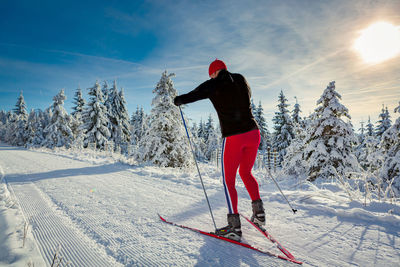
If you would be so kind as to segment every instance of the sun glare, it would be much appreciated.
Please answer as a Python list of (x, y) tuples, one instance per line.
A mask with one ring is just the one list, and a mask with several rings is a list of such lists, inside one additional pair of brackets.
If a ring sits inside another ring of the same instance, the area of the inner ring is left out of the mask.
[(389, 23), (385, 22), (378, 22), (373, 24), (361, 32), (360, 37), (356, 40), (354, 44), (354, 48), (358, 51), (365, 62), (373, 64), (380, 63), (397, 56), (400, 55), (400, 26), (395, 26)]

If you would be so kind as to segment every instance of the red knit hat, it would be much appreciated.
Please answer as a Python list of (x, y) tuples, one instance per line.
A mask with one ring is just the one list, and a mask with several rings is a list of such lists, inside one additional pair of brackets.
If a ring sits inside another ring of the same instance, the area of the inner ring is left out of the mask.
[(224, 62), (220, 60), (217, 59), (211, 63), (209, 67), (209, 74), (210, 76), (215, 72), (222, 69), (226, 69), (227, 71), (227, 68)]

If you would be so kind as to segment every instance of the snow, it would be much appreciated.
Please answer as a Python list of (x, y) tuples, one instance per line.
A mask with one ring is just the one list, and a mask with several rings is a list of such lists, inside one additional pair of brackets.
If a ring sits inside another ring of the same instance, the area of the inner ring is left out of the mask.
[[(209, 231), (214, 230), (202, 188), (196, 171), (138, 165), (133, 160), (108, 152), (97, 152), (89, 150), (41, 149), (25, 150), (0, 143), (0, 265), (9, 266), (50, 266), (55, 253), (59, 248), (58, 259), (62, 259), (60, 266), (65, 266), (68, 261), (75, 266), (295, 266), (295, 264), (261, 254), (257, 252), (166, 224), (159, 220), (157, 213), (174, 222)], [(264, 201), (267, 214), (267, 230), (299, 260), (304, 262), (303, 266), (400, 266), (400, 204), (374, 201), (363, 206), (363, 200), (356, 197), (351, 201), (340, 184), (321, 179), (311, 183), (298, 179), (285, 177), (276, 172), (275, 176), (284, 193), (299, 212), (293, 213), (273, 183), (261, 169), (254, 172), (259, 181), (261, 197)], [(226, 214), (225, 198), (220, 180), (220, 172), (215, 166), (200, 164), (202, 175), (218, 227), (225, 226)], [(279, 250), (242, 219), (243, 240), (262, 249), (280, 254)], [(239, 211), (250, 215), (250, 200), (242, 182), (238, 179)], [(24, 220), (29, 222), (26, 244), (22, 248)]]
[(36, 242), (33, 238), (31, 228), (27, 228), (25, 244), (23, 240), (25, 223), (25, 216), (18, 207), (17, 201), (11, 197), (11, 195), (6, 185), (3, 181), (5, 174), (3, 169), (0, 164), (0, 245), (0, 266), (6, 265), (21, 266), (28, 266), (33, 263), (37, 266), (45, 266), (45, 262), (39, 253)]

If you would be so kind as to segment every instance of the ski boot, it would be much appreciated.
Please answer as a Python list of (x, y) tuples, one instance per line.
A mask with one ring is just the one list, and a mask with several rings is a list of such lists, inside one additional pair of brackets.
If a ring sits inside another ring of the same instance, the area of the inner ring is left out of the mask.
[(251, 218), (251, 221), (255, 224), (261, 229), (264, 230), (263, 226), (265, 225), (265, 212), (263, 207), (263, 203), (261, 199), (253, 201), (252, 202), (252, 206), (253, 214)]
[(228, 226), (221, 228), (217, 229), (216, 234), (223, 237), (234, 240), (240, 242), (242, 234), (239, 214), (228, 214), (227, 217), (228, 222)]

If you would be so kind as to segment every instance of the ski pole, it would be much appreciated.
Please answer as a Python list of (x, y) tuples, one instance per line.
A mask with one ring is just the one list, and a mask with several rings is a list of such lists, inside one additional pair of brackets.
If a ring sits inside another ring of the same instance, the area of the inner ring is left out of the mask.
[(191, 150), (195, 163), (199, 176), (204, 193), (209, 209), (214, 226), (216, 231), (217, 231), (217, 229), (214, 217), (212, 211), (211, 207), (206, 191), (201, 175), (196, 158), (194, 150), (192, 146), (192, 145), (189, 134), (186, 124), (181, 107), (179, 106), (178, 105), (180, 112), (181, 116), (184, 127), (185, 127), (186, 133)]
[(294, 209), (284, 194), (276, 181), (273, 177), (268, 169), (265, 164), (263, 164), (267, 172), (267, 176), (269, 173), (269, 175), (274, 182), (277, 187), (284, 198), (292, 210), (294, 214), (297, 212), (297, 209)]

